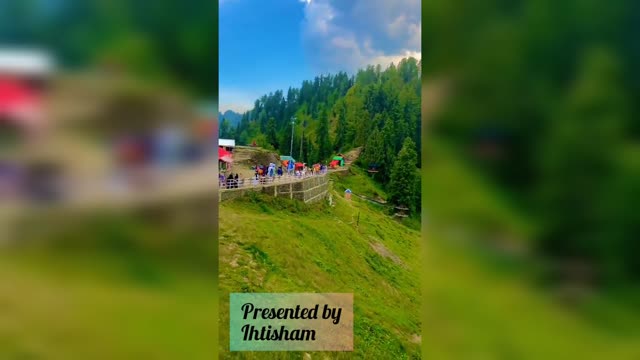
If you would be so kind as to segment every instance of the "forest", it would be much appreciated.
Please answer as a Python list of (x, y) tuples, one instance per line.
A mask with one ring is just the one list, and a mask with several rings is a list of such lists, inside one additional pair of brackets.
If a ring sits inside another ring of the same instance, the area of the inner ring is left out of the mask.
[(357, 164), (366, 169), (370, 167), (378, 169), (374, 179), (386, 186), (394, 203), (408, 206), (414, 211), (420, 209), (419, 192), (419, 169), (421, 165), (421, 120), (420, 116), (421, 62), (414, 58), (406, 58), (384, 69), (379, 65), (370, 65), (351, 76), (344, 72), (317, 76), (312, 80), (304, 80), (300, 87), (274, 91), (255, 100), (253, 109), (243, 114), (240, 123), (234, 128), (227, 119), (220, 119), (220, 137), (225, 138), (234, 138), (241, 144), (248, 145), (253, 144), (276, 151), (283, 155), (291, 155), (296, 159), (310, 164), (325, 161), (335, 154), (362, 146), (362, 152)]
[(637, 1), (620, 1), (605, 3), (579, 0), (561, 1), (469, 1), (453, 5), (448, 1), (423, 1), (424, 66), (426, 79), (444, 78), (454, 84), (455, 92), (441, 113), (429, 120), (430, 138), (447, 142), (469, 164), (533, 220), (537, 228), (534, 244), (540, 254), (551, 259), (581, 262), (594, 271), (597, 283), (609, 285), (620, 281), (637, 283), (640, 278), (639, 212), (635, 208), (640, 199), (640, 150), (638, 143), (640, 133), (639, 66), (640, 53), (637, 40), (640, 6)]

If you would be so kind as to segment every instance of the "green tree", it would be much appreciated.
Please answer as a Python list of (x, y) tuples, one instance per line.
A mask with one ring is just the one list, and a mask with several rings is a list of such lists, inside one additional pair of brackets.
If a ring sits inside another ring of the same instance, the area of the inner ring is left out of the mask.
[(607, 265), (602, 263), (611, 246), (610, 240), (606, 234), (606, 203), (611, 194), (611, 180), (616, 178), (616, 164), (623, 142), (626, 103), (621, 87), (618, 61), (608, 50), (598, 48), (590, 51), (586, 57), (574, 87), (568, 98), (565, 106), (550, 129), (547, 141), (542, 151), (541, 168), (542, 179), (540, 191), (544, 229), (540, 248), (548, 254), (563, 257), (577, 257), (594, 261), (600, 265)]
[(366, 125), (369, 119), (368, 113), (364, 106), (364, 100), (358, 92), (356, 85), (350, 89), (345, 98), (347, 131), (346, 138), (346, 142), (355, 147), (364, 145), (366, 137)]
[(325, 161), (330, 155), (331, 151), (331, 143), (329, 137), (329, 121), (328, 116), (326, 110), (323, 109), (320, 113), (319, 124), (317, 135), (318, 156), (319, 160)]
[(266, 133), (267, 141), (276, 149), (280, 148), (279, 147), (278, 140), (276, 128), (276, 123), (275, 118), (271, 117), (267, 122)]
[(378, 129), (375, 128), (362, 152), (361, 157), (362, 166), (367, 167), (372, 164), (376, 164), (379, 166), (383, 166), (385, 158), (385, 153), (384, 142), (381, 134)]
[(269, 142), (265, 134), (260, 133), (250, 139), (249, 143), (253, 143), (255, 141), (256, 145), (265, 149), (270, 150), (274, 150), (273, 146)]
[(335, 103), (337, 104), (334, 106), (335, 118), (335, 132), (334, 130), (335, 137), (334, 146), (333, 146), (336, 151), (341, 151), (344, 146), (345, 146), (346, 142), (347, 123), (346, 118), (346, 110), (345, 105), (342, 99)]
[(229, 121), (225, 118), (223, 117), (220, 123), (219, 134), (220, 138), (230, 138), (230, 125)]
[(416, 184), (419, 180), (416, 166), (417, 164), (417, 154), (414, 142), (408, 136), (405, 140), (391, 171), (391, 176), (388, 187), (388, 191), (391, 202), (397, 205), (402, 205), (406, 206), (413, 212), (417, 210), (419, 198), (419, 188)]

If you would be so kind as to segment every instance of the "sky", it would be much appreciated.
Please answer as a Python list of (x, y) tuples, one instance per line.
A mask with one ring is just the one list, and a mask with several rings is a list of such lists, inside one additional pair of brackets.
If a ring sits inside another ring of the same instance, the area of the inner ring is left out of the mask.
[(392, 62), (396, 63), (403, 57), (411, 56), (420, 59), (421, 33), (420, 0), (219, 0), (219, 108), (222, 112), (231, 110), (242, 113), (252, 108), (255, 100), (263, 95), (280, 89), (285, 91), (289, 87), (299, 87), (303, 80), (311, 80), (317, 75), (345, 71), (352, 75), (359, 68), (379, 64), (384, 68)]

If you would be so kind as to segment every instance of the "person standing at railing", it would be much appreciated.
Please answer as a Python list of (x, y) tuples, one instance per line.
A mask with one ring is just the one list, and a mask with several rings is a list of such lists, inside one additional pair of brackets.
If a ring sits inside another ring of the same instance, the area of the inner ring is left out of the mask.
[(287, 171), (290, 176), (292, 174), (294, 169), (294, 165), (293, 161), (290, 160), (288, 163), (287, 167)]

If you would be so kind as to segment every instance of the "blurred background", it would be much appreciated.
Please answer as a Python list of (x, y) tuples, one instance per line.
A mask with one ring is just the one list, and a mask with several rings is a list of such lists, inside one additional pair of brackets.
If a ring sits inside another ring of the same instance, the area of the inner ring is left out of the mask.
[(213, 161), (217, 146), (217, 3), (203, 0), (137, 2), (128, 1), (14, 0), (0, 1), (0, 359), (122, 359), (126, 358), (187, 359), (215, 357), (216, 311), (217, 161)]
[(640, 359), (640, 219), (636, 204), (640, 201), (639, 93), (640, 79), (640, 49), (637, 39), (640, 22), (640, 4), (636, 1), (465, 0), (423, 0), (423, 118), (425, 122), (423, 200), (426, 245), (425, 264), (425, 314), (423, 343), (426, 359)]
[[(203, 0), (124, 1), (12, 0), (0, 2), (0, 359), (210, 358), (215, 356), (216, 268), (217, 179), (211, 151), (217, 142), (217, 3)], [(426, 359), (636, 359), (640, 357), (640, 269), (639, 216), (634, 204), (640, 200), (639, 112), (640, 4), (634, 1), (552, 0), (423, 0), (423, 117), (425, 121), (423, 207), (426, 240), (423, 343)]]

